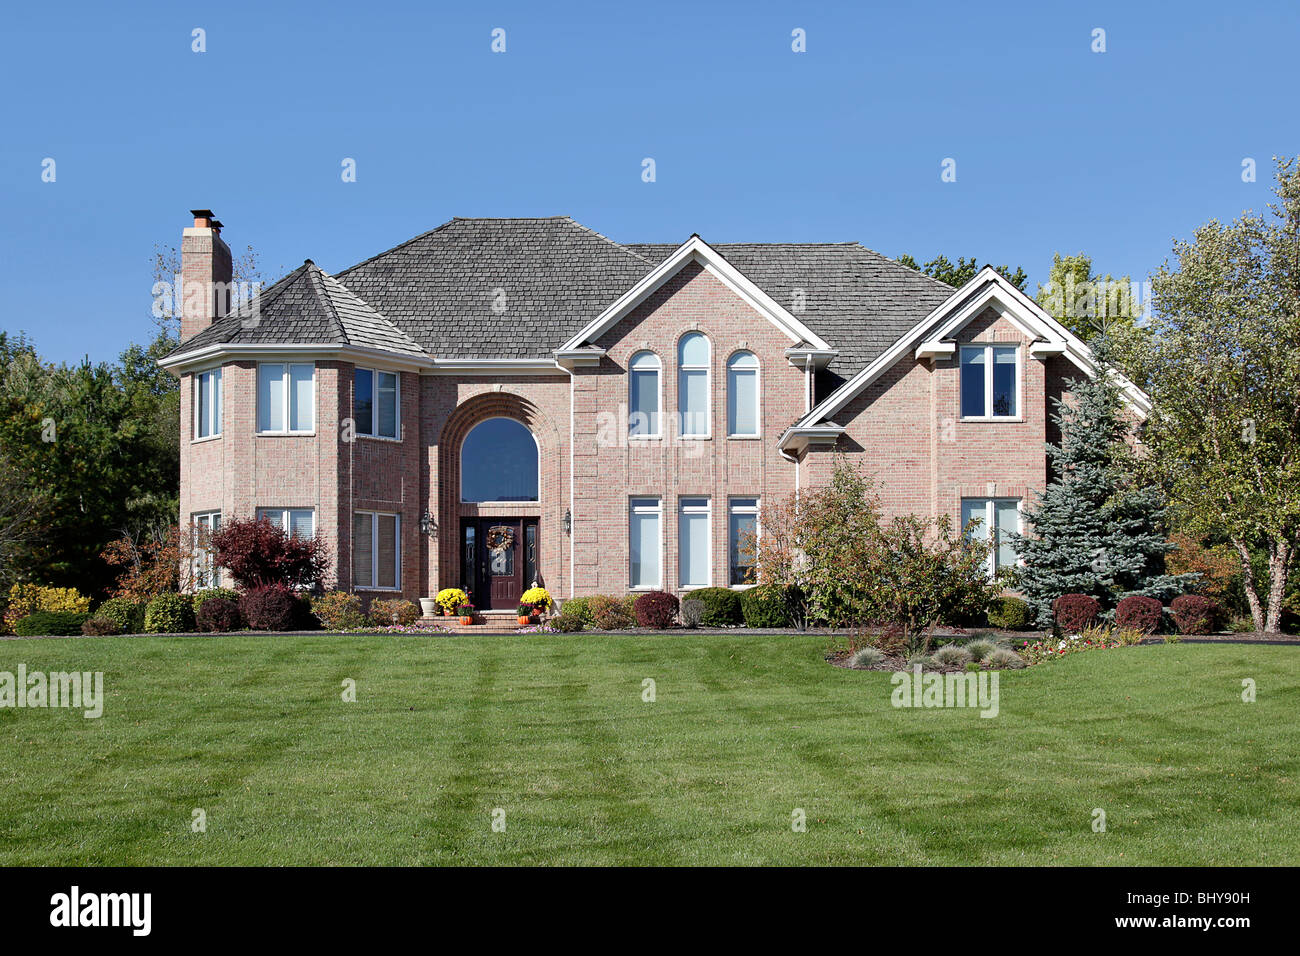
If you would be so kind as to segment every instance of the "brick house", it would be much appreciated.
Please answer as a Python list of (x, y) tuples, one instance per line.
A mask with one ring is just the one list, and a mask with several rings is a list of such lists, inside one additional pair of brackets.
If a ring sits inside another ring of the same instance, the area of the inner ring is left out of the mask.
[[(210, 211), (196, 210), (182, 243), (184, 295), (181, 345), (161, 363), (181, 380), (181, 513), (183, 522), (212, 528), (224, 517), (264, 515), (296, 533), (321, 534), (333, 550), (338, 587), (367, 596), (428, 597), (444, 586), (467, 586), (481, 608), (512, 608), (523, 588), (538, 581), (558, 596), (743, 584), (745, 568), (736, 542), (756, 524), (761, 504), (824, 480), (840, 451), (875, 474), (887, 512), (984, 519), (994, 534), (1019, 524), (1019, 508), (1046, 482), (1050, 400), (1094, 365), (1086, 346), (989, 267), (958, 291), (857, 244), (708, 244), (695, 235), (680, 245), (620, 244), (567, 219), (457, 219), (331, 276), (309, 261), (231, 312), (231, 254)], [(1015, 560), (1004, 542), (992, 561)], [(1126, 384), (1131, 402), (1142, 408), (1146, 399)]]

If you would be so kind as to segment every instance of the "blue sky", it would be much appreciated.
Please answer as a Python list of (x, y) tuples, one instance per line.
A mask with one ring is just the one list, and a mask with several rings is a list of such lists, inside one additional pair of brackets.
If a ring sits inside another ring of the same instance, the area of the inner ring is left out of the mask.
[[(1143, 277), (1169, 254), (1172, 237), (1267, 202), (1273, 155), (1300, 152), (1294, 89), (1300, 6), (1294, 3), (1066, 4), (537, 3), (110, 3), (11, 4), (0, 32), (0, 74), (6, 90), (0, 150), (0, 288), (4, 330), (29, 332), (42, 352), (55, 360), (112, 359), (130, 340), (148, 340), (152, 251), (156, 242), (176, 243), (193, 207), (215, 209), (233, 249), (253, 244), (270, 279), (308, 259), (334, 272), (456, 216), (567, 215), (618, 240), (677, 242), (698, 231), (707, 241), (856, 241), (889, 255), (963, 255), (1026, 267), (1033, 287), (1045, 279), (1052, 252), (1087, 250), (1102, 271)], [(1258, 160), (1258, 182), (1241, 182), (1242, 158)], [(191, 52), (191, 30), (206, 30), (207, 53)], [(357, 160), (357, 182), (341, 182), (343, 158)], [(506, 29), (506, 53), (491, 52), (491, 30)], [(940, 182), (940, 163), (957, 161), (957, 182)], [(794, 28), (806, 30), (807, 53), (790, 51)], [(1092, 30), (1105, 29), (1107, 52), (1092, 53)], [(40, 181), (44, 158), (56, 160), (56, 182)], [(641, 181), (644, 157), (655, 158), (657, 181)]]

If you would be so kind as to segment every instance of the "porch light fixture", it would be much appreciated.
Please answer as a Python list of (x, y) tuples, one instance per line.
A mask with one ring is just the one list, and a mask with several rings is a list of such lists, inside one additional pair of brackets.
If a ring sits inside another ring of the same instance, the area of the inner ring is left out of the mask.
[(436, 536), (437, 532), (437, 525), (431, 513), (426, 509), (420, 517), (419, 525), (421, 532), (427, 536)]
[(563, 524), (564, 532), (567, 534), (571, 533), (572, 527), (572, 517), (570, 509), (566, 509), (563, 518)]

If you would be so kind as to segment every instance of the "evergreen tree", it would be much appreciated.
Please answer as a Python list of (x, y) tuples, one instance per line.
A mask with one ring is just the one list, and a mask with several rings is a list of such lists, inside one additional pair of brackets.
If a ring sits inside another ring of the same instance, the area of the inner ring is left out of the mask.
[(1166, 600), (1184, 591), (1195, 575), (1165, 575), (1164, 556), (1172, 547), (1161, 529), (1166, 509), (1159, 486), (1135, 484), (1125, 463), (1130, 453), (1125, 437), (1129, 424), (1124, 417), (1120, 391), (1101, 355), (1105, 342), (1099, 342), (1097, 376), (1070, 382), (1073, 403), (1057, 400), (1053, 420), (1060, 430), (1061, 444), (1046, 447), (1055, 475), (1037, 502), (1023, 512), (1031, 533), (1013, 536), (1023, 561), (1018, 577), (1019, 586), (1037, 613), (1039, 626), (1050, 626), (1052, 600), (1065, 593), (1083, 593), (1095, 597), (1108, 612), (1124, 597), (1134, 593)]

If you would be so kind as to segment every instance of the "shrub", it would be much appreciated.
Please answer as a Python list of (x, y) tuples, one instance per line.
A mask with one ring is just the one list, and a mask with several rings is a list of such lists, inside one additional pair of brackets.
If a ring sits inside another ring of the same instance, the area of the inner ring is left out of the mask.
[(551, 626), (556, 632), (567, 633), (579, 632), (584, 629), (585, 624), (581, 617), (575, 614), (562, 613), (549, 621)]
[(524, 591), (520, 598), (520, 604), (528, 604), (534, 606), (541, 612), (547, 612), (551, 609), (553, 602), (548, 590), (538, 586), (533, 586)]
[(963, 666), (973, 660), (973, 654), (967, 649), (959, 645), (947, 644), (937, 649), (932, 656), (936, 663), (946, 666)]
[(564, 601), (560, 607), (561, 614), (575, 616), (587, 626), (592, 626), (594, 621), (591, 615), (590, 605), (591, 597), (575, 597)]
[(38, 610), (18, 620), (14, 627), (15, 634), (19, 636), (74, 635), (81, 634), (83, 625), (90, 617), (89, 613), (73, 611), (50, 611)]
[(727, 588), (713, 587), (690, 591), (690, 599), (702, 602), (705, 607), (699, 623), (704, 627), (736, 627), (744, 623), (740, 594)]
[(680, 613), (683, 626), (689, 628), (695, 628), (699, 626), (705, 613), (706, 606), (702, 601), (691, 598), (682, 601)]
[(14, 584), (10, 590), (4, 617), (5, 630), (13, 630), (18, 620), (38, 611), (49, 611), (85, 613), (89, 611), (91, 600), (74, 589), (47, 587), (30, 584)]
[(439, 591), (435, 597), (435, 603), (446, 613), (455, 613), (459, 606), (468, 602), (469, 598), (466, 592), (459, 588), (446, 588)]
[(988, 605), (987, 618), (990, 626), (1010, 630), (1021, 630), (1030, 629), (1033, 625), (1033, 616), (1029, 604), (1022, 599), (1011, 596), (1001, 596), (993, 599)]
[(680, 602), (674, 595), (664, 591), (649, 591), (636, 598), (634, 604), (634, 611), (637, 623), (643, 627), (658, 629), (667, 628), (675, 624)]
[(1120, 600), (1116, 610), (1115, 619), (1117, 625), (1126, 628), (1133, 628), (1152, 633), (1159, 629), (1163, 614), (1163, 607), (1160, 601), (1154, 598), (1137, 595), (1131, 595)]
[(182, 633), (195, 631), (195, 621), (192, 603), (189, 595), (169, 593), (156, 596), (148, 604), (145, 611), (144, 628), (147, 633)]
[(740, 600), (744, 625), (753, 628), (784, 628), (791, 627), (793, 623), (790, 612), (792, 589), (773, 585), (761, 585), (741, 591)]
[(336, 631), (364, 628), (367, 624), (367, 618), (362, 609), (360, 599), (355, 595), (340, 591), (331, 591), (311, 601), (311, 611), (326, 629)]
[(1094, 622), (1101, 608), (1099, 602), (1089, 595), (1074, 593), (1059, 596), (1052, 603), (1053, 614), (1058, 625), (1068, 633), (1077, 633)]
[(222, 598), (231, 601), (237, 601), (239, 596), (234, 590), (223, 588), (211, 588), (197, 591), (192, 598), (192, 602), (196, 617), (207, 600), (214, 598)]
[(107, 620), (117, 628), (117, 633), (126, 634), (144, 633), (146, 603), (127, 598), (111, 598), (103, 603), (95, 613), (95, 617)]
[(1171, 614), (1180, 633), (1187, 634), (1206, 634), (1216, 631), (1219, 617), (1219, 606), (1213, 599), (1197, 594), (1186, 594), (1175, 598), (1170, 605)]
[(997, 648), (993, 642), (986, 639), (981, 638), (969, 641), (963, 646), (970, 655), (972, 660), (978, 662), (983, 660)]
[(876, 647), (868, 646), (858, 650), (850, 657), (850, 665), (855, 668), (868, 668), (877, 664), (884, 660), (886, 655), (883, 651)]
[(602, 630), (615, 630), (629, 628), (636, 622), (633, 606), (635, 598), (631, 596), (622, 598), (605, 595), (596, 595), (589, 598), (589, 608), (593, 625)]
[(1228, 628), (1231, 633), (1250, 633), (1254, 631), (1254, 625), (1253, 620), (1249, 617), (1236, 617), (1229, 622)]
[(251, 589), (239, 599), (238, 608), (249, 627), (255, 630), (284, 631), (294, 629), (301, 618), (300, 602), (295, 594), (281, 583)]
[(1026, 662), (1015, 652), (1007, 648), (996, 648), (985, 660), (992, 667), (998, 669), (1019, 669), (1026, 667)]
[(257, 519), (235, 519), (223, 524), (220, 529), (211, 535), (210, 542), (216, 562), (244, 589), (253, 589), (278, 584), (288, 587), (310, 588), (318, 585), (330, 566), (328, 549), (323, 539), (318, 537), (306, 538), (294, 536), (262, 517)]
[(244, 623), (237, 601), (219, 596), (206, 599), (200, 607), (196, 616), (198, 629), (205, 632), (218, 633), (237, 631), (243, 629)]
[(110, 636), (119, 634), (120, 630), (112, 620), (97, 616), (91, 616), (84, 621), (81, 628), (81, 634), (89, 636)]
[(407, 625), (413, 624), (420, 616), (420, 610), (414, 603), (403, 599), (393, 599), (389, 600), (374, 600), (370, 603), (369, 612), (370, 622), (376, 626)]

